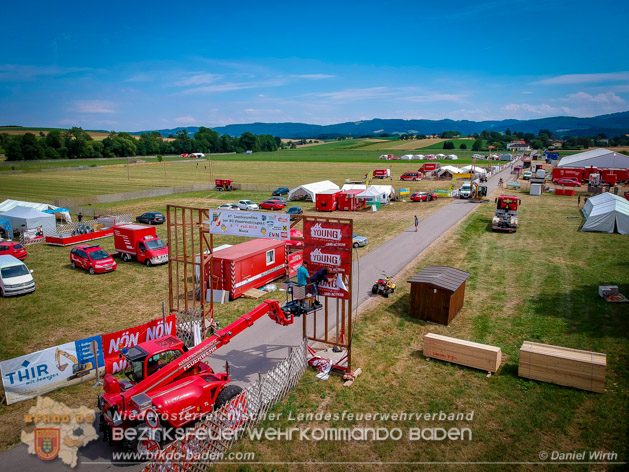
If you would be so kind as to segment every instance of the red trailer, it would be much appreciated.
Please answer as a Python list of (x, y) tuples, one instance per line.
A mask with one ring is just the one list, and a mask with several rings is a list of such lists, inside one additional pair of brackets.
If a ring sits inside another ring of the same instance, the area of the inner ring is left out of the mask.
[(603, 179), (607, 184), (614, 185), (617, 183), (626, 182), (629, 180), (629, 169), (604, 169), (601, 173)]
[[(552, 180), (553, 182), (562, 178), (572, 178), (576, 179), (580, 182), (584, 180), (584, 169), (580, 168), (566, 168), (554, 167), (552, 175)], [(596, 168), (593, 172), (597, 172)]]
[[(286, 277), (288, 269), (288, 262), (287, 247), (284, 241), (267, 239), (254, 239), (221, 250), (215, 253), (213, 259), (213, 271), (214, 279), (213, 288), (217, 290), (227, 290), (231, 300), (242, 296), (244, 292), (252, 288), (259, 288), (276, 279)], [(206, 280), (209, 280), (209, 266), (206, 266)]]
[(356, 196), (364, 191), (359, 189), (349, 190), (341, 191), (338, 197), (338, 210), (345, 211), (355, 211), (360, 210), (365, 207), (366, 203), (366, 199), (357, 199)]
[(316, 211), (327, 211), (329, 212), (337, 210), (338, 204), (338, 197), (341, 192), (340, 190), (326, 190), (316, 194)]
[(436, 170), (440, 168), (440, 164), (438, 163), (433, 162), (431, 163), (424, 163), (417, 172), (428, 172)]
[(215, 179), (215, 189), (221, 191), (229, 191), (233, 190), (233, 179)]

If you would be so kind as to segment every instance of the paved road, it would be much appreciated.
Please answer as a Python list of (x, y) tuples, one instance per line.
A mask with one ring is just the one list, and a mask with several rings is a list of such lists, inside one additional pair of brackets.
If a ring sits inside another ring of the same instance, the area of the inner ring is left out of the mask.
[[(354, 265), (354, 283), (353, 290), (355, 295), (354, 306), (359, 306), (371, 297), (371, 285), (384, 272), (390, 275), (395, 275), (403, 269), (433, 242), (453, 226), (464, 218), (478, 205), (464, 200), (454, 200), (452, 203), (440, 209), (420, 222), (419, 231), (415, 232), (414, 223), (402, 233), (360, 258)], [(209, 362), (213, 369), (220, 371), (224, 370), (225, 361), (229, 360), (232, 378), (236, 384), (244, 386), (256, 380), (259, 372), (265, 372), (287, 356), (290, 348), (299, 344), (302, 337), (302, 322), (298, 318), (292, 326), (282, 327), (265, 317), (256, 323), (256, 328), (244, 331), (228, 345), (222, 348), (212, 356)], [(36, 456), (28, 454), (25, 444), (21, 444), (0, 455), (0, 462), (3, 470), (20, 471), (66, 472), (70, 469), (57, 458), (52, 462), (44, 464)], [(80, 450), (79, 464), (74, 470), (81, 472), (99, 472), (111, 470), (140, 470), (137, 464), (115, 465), (111, 464), (111, 449), (101, 441), (95, 441)], [(509, 166), (502, 172), (491, 177), (487, 183), (489, 194), (495, 189), (501, 176), (506, 183), (509, 173)], [(400, 280), (395, 283), (406, 283)]]

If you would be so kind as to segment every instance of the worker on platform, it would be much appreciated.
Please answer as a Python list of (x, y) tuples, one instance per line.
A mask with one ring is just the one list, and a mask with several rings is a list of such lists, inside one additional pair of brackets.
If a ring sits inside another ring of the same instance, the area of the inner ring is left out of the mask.
[(297, 273), (297, 283), (300, 285), (307, 285), (309, 276), (308, 267), (308, 263), (305, 261), (303, 261), (302, 265), (298, 268)]

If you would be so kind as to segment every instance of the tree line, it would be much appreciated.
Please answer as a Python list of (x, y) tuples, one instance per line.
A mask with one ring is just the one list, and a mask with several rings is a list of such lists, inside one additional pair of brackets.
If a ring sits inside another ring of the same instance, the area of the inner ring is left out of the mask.
[(282, 144), (280, 138), (269, 135), (255, 135), (246, 131), (239, 138), (220, 134), (210, 128), (200, 127), (193, 137), (184, 129), (178, 131), (172, 140), (166, 140), (156, 131), (142, 134), (138, 139), (126, 132), (112, 132), (103, 141), (96, 141), (80, 127), (74, 127), (68, 130), (53, 129), (46, 134), (40, 132), (38, 137), (32, 133), (12, 136), (6, 133), (0, 133), (0, 146), (4, 149), (7, 160), (14, 161), (48, 159), (83, 159), (190, 153), (196, 152), (205, 153), (220, 153), (267, 152), (276, 151)]

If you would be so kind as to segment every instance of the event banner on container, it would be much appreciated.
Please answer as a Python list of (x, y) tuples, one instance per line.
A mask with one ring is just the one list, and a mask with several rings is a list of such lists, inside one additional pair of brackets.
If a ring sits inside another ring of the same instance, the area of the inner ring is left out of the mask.
[(95, 336), (49, 348), (13, 359), (2, 361), (0, 365), (4, 389), (6, 394), (7, 404), (11, 404), (33, 398), (63, 387), (94, 379), (97, 365), (100, 373), (104, 375), (104, 367), (103, 348), (100, 336)]
[(138, 344), (165, 336), (170, 335), (176, 336), (176, 318), (174, 314), (166, 317), (166, 323), (160, 318), (135, 327), (108, 334), (102, 336), (102, 345), (104, 349), (104, 355), (106, 371), (113, 374), (122, 371), (127, 367), (127, 360), (121, 357), (119, 351), (123, 348), (130, 348)]
[(242, 211), (232, 211), (210, 210), (210, 234), (240, 236), (254, 238), (264, 238), (286, 240), (290, 240), (290, 215), (283, 213), (278, 214)]
[(352, 230), (352, 225), (347, 223), (337, 222), (324, 222), (314, 219), (306, 217), (303, 222), (304, 244), (310, 246), (322, 248), (327, 247), (333, 247), (339, 249), (346, 249), (351, 251), (353, 239)]

